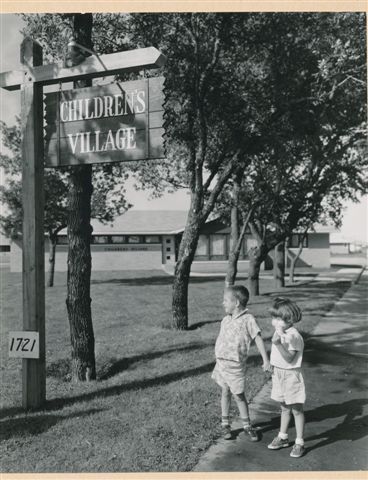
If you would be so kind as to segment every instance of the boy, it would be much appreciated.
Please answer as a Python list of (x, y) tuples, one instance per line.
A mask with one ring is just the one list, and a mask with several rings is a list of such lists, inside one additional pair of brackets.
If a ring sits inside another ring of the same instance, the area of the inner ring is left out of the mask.
[(275, 330), (272, 340), (271, 354), (270, 361), (273, 368), (271, 398), (280, 403), (281, 411), (280, 430), (278, 434), (268, 446), (269, 449), (276, 450), (289, 446), (288, 434), (287, 432), (292, 414), (294, 418), (296, 431), (296, 441), (289, 456), (299, 459), (304, 453), (304, 429), (305, 421), (303, 407), (306, 398), (304, 381), (301, 368), (304, 345), (303, 338), (293, 325), (301, 320), (302, 315), (298, 306), (290, 300), (282, 298), (276, 298), (270, 311), (272, 318), (272, 324)]
[(251, 441), (259, 441), (258, 433), (252, 426), (250, 421), (248, 404), (245, 394), (245, 383), (246, 361), (251, 342), (254, 340), (263, 359), (263, 371), (270, 370), (270, 362), (260, 333), (260, 329), (253, 317), (246, 308), (249, 298), (249, 291), (243, 286), (231, 286), (226, 288), (224, 295), (223, 304), (226, 315), (222, 321), (220, 331), (215, 346), (216, 365), (211, 376), (222, 389), (221, 405), (223, 438), (228, 439), (232, 438), (229, 416), (231, 397), (233, 395), (237, 405), (245, 433)]

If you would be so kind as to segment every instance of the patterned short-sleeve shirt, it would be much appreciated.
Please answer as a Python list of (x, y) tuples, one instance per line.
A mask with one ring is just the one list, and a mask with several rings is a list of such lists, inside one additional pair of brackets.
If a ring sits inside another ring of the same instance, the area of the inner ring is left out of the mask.
[(229, 315), (225, 316), (221, 323), (220, 332), (216, 341), (215, 348), (215, 358), (245, 363), (252, 340), (260, 333), (260, 329), (254, 317), (246, 310), (235, 316)]

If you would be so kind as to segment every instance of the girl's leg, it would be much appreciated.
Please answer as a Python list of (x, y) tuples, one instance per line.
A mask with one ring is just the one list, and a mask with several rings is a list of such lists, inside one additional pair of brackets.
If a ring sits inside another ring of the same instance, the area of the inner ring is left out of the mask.
[(280, 426), (280, 430), (278, 434), (267, 447), (270, 449), (276, 450), (290, 446), (289, 445), (288, 434), (287, 432), (291, 417), (291, 407), (286, 405), (287, 404), (280, 402), (281, 411)]
[(295, 404), (293, 405), (292, 406), (292, 412), (294, 417), (296, 433), (296, 439), (295, 443), (299, 444), (300, 445), (304, 445), (304, 433), (305, 421), (305, 417), (303, 409), (303, 404)]
[(291, 417), (292, 408), (284, 403), (280, 403), (281, 409), (280, 430), (280, 437), (283, 438), (287, 438), (287, 434), (290, 421)]

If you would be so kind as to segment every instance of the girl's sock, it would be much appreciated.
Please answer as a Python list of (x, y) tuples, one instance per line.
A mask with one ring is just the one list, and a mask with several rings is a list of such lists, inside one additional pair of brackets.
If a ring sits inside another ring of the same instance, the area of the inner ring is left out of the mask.
[(287, 433), (283, 433), (279, 432), (278, 435), (278, 437), (282, 439), (283, 440), (284, 440), (288, 439), (288, 435)]
[(302, 438), (296, 438), (295, 443), (296, 444), (303, 446), (304, 446), (304, 439)]

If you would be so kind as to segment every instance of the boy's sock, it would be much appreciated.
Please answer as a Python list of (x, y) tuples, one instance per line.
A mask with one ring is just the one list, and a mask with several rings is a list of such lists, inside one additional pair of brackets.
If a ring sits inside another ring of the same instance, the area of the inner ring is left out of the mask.
[(283, 440), (284, 440), (288, 439), (288, 435), (287, 433), (283, 433), (279, 432), (278, 435), (278, 437), (282, 439)]
[(304, 439), (302, 438), (296, 438), (295, 443), (296, 444), (303, 446), (304, 446)]
[(222, 426), (229, 426), (230, 424), (230, 417), (228, 416), (222, 416), (221, 422)]

